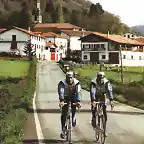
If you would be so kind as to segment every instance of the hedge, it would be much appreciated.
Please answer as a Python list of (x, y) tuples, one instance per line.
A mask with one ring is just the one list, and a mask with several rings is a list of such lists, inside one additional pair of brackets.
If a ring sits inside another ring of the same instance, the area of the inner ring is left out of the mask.
[[(34, 60), (30, 62), (29, 70), (27, 76), (23, 78), (19, 78), (15, 79), (10, 78), (7, 80), (5, 80), (5, 82), (0, 90), (0, 131), (1, 129), (0, 136), (1, 142), (4, 144), (21, 144), (22, 142), (23, 134), (23, 130), (24, 126), (27, 116), (27, 108), (32, 106), (32, 100), (35, 89), (36, 83), (36, 58), (34, 58)], [(3, 80), (1, 78), (1, 82), (2, 81), (4, 82), (4, 78)]]
[[(134, 82), (133, 82), (129, 84), (119, 84), (110, 80), (113, 85), (114, 95), (114, 99), (120, 102), (136, 107), (144, 110), (144, 91), (143, 84), (144, 86), (144, 81), (136, 82), (138, 83)], [(91, 79), (90, 77), (83, 77), (79, 74), (77, 74), (76, 77), (81, 83), (83, 89), (87, 90), (88, 91), (89, 91), (89, 87)], [(60, 65), (60, 67), (64, 73), (66, 72), (65, 67), (62, 65)], [(73, 70), (73, 66), (70, 65), (70, 70)]]

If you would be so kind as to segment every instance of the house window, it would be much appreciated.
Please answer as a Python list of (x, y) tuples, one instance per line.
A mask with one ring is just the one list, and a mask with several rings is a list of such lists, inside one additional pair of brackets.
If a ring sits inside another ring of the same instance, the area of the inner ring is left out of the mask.
[(48, 50), (50, 48), (46, 47), (45, 46), (45, 50)]
[(16, 41), (16, 35), (12, 35), (12, 41)]
[(126, 55), (123, 55), (123, 59), (126, 59)]
[(83, 58), (85, 61), (87, 59), (87, 55), (84, 55)]
[(105, 49), (104, 44), (101, 44), (101, 48), (104, 49)]
[(143, 57), (139, 56), (139, 60), (142, 60), (142, 58)]
[(102, 55), (102, 59), (106, 59), (106, 55)]
[(133, 59), (133, 55), (131, 55), (131, 59)]

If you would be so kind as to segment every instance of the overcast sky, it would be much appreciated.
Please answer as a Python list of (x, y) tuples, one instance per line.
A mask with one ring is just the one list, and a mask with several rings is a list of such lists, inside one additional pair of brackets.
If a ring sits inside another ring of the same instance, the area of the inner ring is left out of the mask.
[(127, 24), (129, 26), (140, 25), (144, 25), (144, 0), (88, 0), (95, 3), (99, 2), (102, 5), (103, 9), (107, 11), (116, 15), (119, 15), (121, 18), (122, 22)]

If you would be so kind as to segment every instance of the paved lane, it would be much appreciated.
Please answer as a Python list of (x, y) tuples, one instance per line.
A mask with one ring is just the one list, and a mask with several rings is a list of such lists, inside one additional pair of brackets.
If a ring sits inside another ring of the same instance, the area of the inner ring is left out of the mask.
[[(62, 72), (56, 63), (43, 61), (45, 62), (43, 62), (39, 63), (38, 72), (37, 90), (36, 105), (38, 110), (38, 114), (43, 134), (46, 141), (46, 143), (57, 144), (55, 143), (60, 143), (64, 142), (60, 139), (59, 135), (60, 131), (60, 114), (58, 104), (57, 85), (59, 81), (60, 80), (64, 78), (64, 76)], [(109, 113), (108, 116), (108, 128), (107, 126), (108, 136), (106, 142), (106, 144), (144, 144), (144, 115), (133, 115), (119, 114)], [(83, 103), (81, 112), (77, 113), (77, 127), (73, 129), (72, 134), (72, 139), (74, 143), (81, 144), (89, 143), (90, 144), (94, 144), (95, 142), (94, 133), (90, 124), (91, 118), (91, 113), (86, 110), (90, 107), (88, 103), (89, 99), (89, 93), (83, 90), (82, 95), (82, 97)], [(115, 110), (120, 111), (128, 111), (143, 112), (136, 109), (119, 104), (117, 104), (115, 108)], [(54, 111), (50, 111), (50, 109), (56, 110)]]

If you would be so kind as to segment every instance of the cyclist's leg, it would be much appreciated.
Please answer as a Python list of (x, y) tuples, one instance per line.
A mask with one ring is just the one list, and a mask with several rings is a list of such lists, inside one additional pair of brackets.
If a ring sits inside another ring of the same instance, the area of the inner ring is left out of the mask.
[(75, 115), (76, 111), (76, 106), (74, 105), (72, 105), (72, 126), (75, 127), (76, 125), (76, 119)]
[[(93, 105), (91, 105), (92, 118), (92, 122), (91, 123), (92, 127), (96, 128), (94, 127), (96, 127), (96, 114), (95, 116), (96, 110), (96, 106), (95, 109)], [(96, 99), (96, 101), (97, 101), (97, 100)]]
[(64, 127), (65, 129), (64, 125), (65, 127), (66, 118), (68, 110), (68, 105), (64, 105), (62, 109), (61, 120), (61, 127), (62, 131), (60, 136), (62, 137), (60, 138), (64, 138), (65, 134), (64, 136)]
[(107, 119), (107, 115), (106, 106), (104, 104), (103, 108), (103, 112), (105, 119), (105, 136), (107, 136), (106, 129)]

